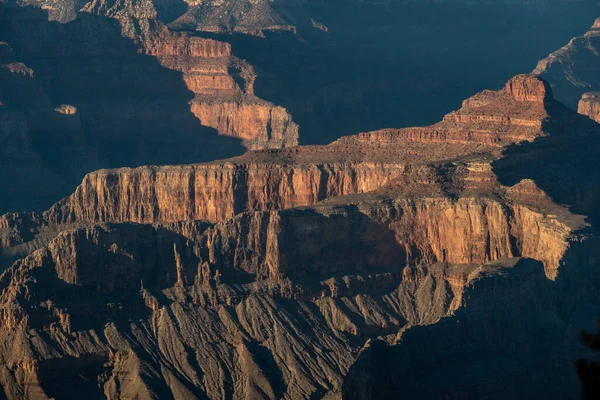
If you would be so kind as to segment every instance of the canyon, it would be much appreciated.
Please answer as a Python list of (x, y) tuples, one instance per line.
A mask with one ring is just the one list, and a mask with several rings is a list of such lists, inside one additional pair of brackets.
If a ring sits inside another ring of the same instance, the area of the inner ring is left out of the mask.
[[(540, 63), (534, 74), (520, 74), (467, 98), (438, 122), (411, 127), (379, 127), (344, 136), (342, 128), (326, 134), (326, 119), (309, 121), (315, 109), (305, 107), (313, 89), (297, 94), (284, 81), (307, 72), (302, 66), (293, 73), (265, 69), (265, 56), (253, 50), (296, 40), (289, 53), (270, 52), (289, 64), (306, 54), (305, 42), (335, 30), (308, 3), (254, 1), (177, 3), (144, 1), (79, 3), (45, 0), (18, 5), (0, 5), (0, 178), (10, 190), (0, 195), (0, 233), (0, 398), (13, 399), (361, 399), (436, 398), (579, 397), (580, 389), (573, 361), (590, 353), (578, 340), (580, 329), (590, 329), (598, 315), (600, 191), (598, 104), (593, 85), (566, 101), (573, 88), (562, 82), (561, 68), (594, 70), (594, 64), (559, 51)], [(324, 110), (348, 111), (340, 103), (376, 107), (338, 80), (326, 84), (341, 89)], [(274, 101), (273, 93), (288, 94), (288, 102)]]
[[(230, 44), (173, 32), (156, 19), (156, 12), (150, 5), (143, 9), (108, 7), (104, 4), (90, 4), (69, 24), (49, 23), (47, 13), (41, 10), (2, 6), (2, 78), (0, 92), (2, 108), (14, 123), (3, 124), (4, 136), (21, 140), (2, 151), (25, 167), (21, 171), (13, 169), (14, 162), (6, 163), (8, 169), (2, 176), (32, 176), (34, 185), (14, 188), (9, 198), (27, 199), (19, 207), (42, 210), (69, 192), (86, 173), (103, 167), (133, 165), (187, 163), (241, 154), (244, 148), (267, 148), (297, 145), (298, 127), (285, 109), (260, 99), (253, 94), (253, 68), (232, 54)], [(3, 211), (17, 209), (6, 199), (0, 206)], [(39, 194), (35, 193), (35, 186), (41, 187)]]
[[(395, 393), (398, 386), (414, 396), (424, 381), (411, 360), (418, 356), (423, 366), (440, 365), (467, 350), (497, 352), (523, 343), (519, 354), (542, 373), (514, 388), (520, 393), (556, 388), (569, 397), (576, 393), (576, 378), (566, 362), (583, 351), (574, 344), (559, 347), (574, 337), (565, 333), (566, 327), (583, 323), (579, 304), (595, 299), (597, 234), (588, 221), (556, 202), (552, 186), (521, 176), (564, 140), (591, 149), (600, 134), (600, 125), (554, 101), (550, 86), (537, 76), (519, 74), (498, 91), (485, 91), (464, 101), (462, 107), (431, 127), (381, 130), (341, 138), (330, 144), (257, 150), (227, 160), (188, 165), (106, 169), (88, 174), (73, 194), (41, 213), (11, 213), (0, 217), (1, 261), (6, 270), (0, 277), (2, 386), (5, 398), (68, 398), (83, 395), (101, 398), (378, 398)], [(441, 379), (424, 394), (436, 399), (440, 393), (472, 393), (466, 378), (474, 376), (487, 385), (477, 393), (504, 393), (501, 382), (507, 377), (525, 372), (522, 365), (509, 358), (491, 381), (474, 373), (450, 381)], [(535, 333), (551, 321), (556, 331), (539, 342)], [(467, 321), (470, 330), (456, 332), (457, 320)], [(585, 200), (572, 208), (585, 209)], [(552, 358), (554, 368), (544, 366)]]
[[(399, 8), (386, 12), (377, 5), (344, 4), (353, 25), (359, 23), (362, 39), (344, 29), (345, 16), (335, 12), (342, 5), (331, 3), (271, 3), (296, 32), (266, 29), (259, 37), (253, 34), (261, 29), (212, 31), (184, 31), (173, 23), (192, 4), (156, 1), (110, 2), (41, 1), (3, 2), (0, 31), (2, 75), (0, 97), (2, 113), (19, 123), (3, 124), (4, 135), (21, 140), (3, 149), (0, 177), (9, 189), (0, 194), (0, 211), (42, 211), (72, 192), (86, 173), (103, 168), (182, 164), (225, 158), (241, 154), (247, 149), (280, 148), (299, 144), (327, 144), (346, 134), (394, 126), (428, 125), (459, 105), (460, 100), (486, 87), (499, 85), (527, 64), (514, 65), (466, 82), (464, 69), (469, 64), (442, 50), (449, 47), (441, 42), (435, 53), (452, 64), (448, 71), (463, 71), (446, 77), (408, 60), (422, 58), (417, 45), (408, 47), (379, 39), (371, 24), (376, 23), (389, 30), (401, 17), (407, 34), (418, 39), (420, 27), (410, 23), (432, 13), (428, 9), (418, 10)], [(549, 50), (573, 32), (581, 23), (561, 23), (554, 14), (578, 16), (589, 11), (585, 3), (573, 3), (565, 10), (538, 18), (538, 12), (523, 5), (527, 21), (538, 28), (554, 26), (538, 33)], [(540, 40), (531, 39), (523, 51), (541, 58)], [(244, 8), (252, 5), (236, 2), (245, 15), (263, 18), (265, 2), (257, 2), (257, 12), (251, 15)], [(477, 18), (484, 20), (497, 12), (492, 7)], [(503, 32), (492, 26), (489, 37), (502, 37)], [(452, 12), (456, 18), (476, 11), (469, 9)], [(436, 44), (441, 37), (428, 35), (422, 41)], [(519, 31), (518, 46), (532, 32)], [(460, 44), (464, 38), (450, 35), (448, 40)], [(481, 43), (471, 43), (467, 48), (483, 48)], [(453, 33), (457, 28), (451, 22), (446, 28)], [(449, 22), (430, 20), (426, 24), (444, 24)], [(502, 47), (495, 45), (490, 53), (495, 55)], [(384, 34), (385, 39), (403, 35)], [(443, 82), (461, 82), (449, 87)], [(500, 65), (494, 58), (485, 62)], [(325, 33), (325, 24), (334, 26)], [(438, 65), (439, 59), (425, 64)]]

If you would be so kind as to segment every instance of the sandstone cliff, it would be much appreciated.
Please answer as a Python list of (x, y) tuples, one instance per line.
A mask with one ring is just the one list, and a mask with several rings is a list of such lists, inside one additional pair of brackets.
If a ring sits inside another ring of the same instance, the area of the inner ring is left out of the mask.
[[(244, 210), (272, 210), (313, 204), (328, 197), (369, 192), (384, 186), (403, 176), (407, 176), (407, 181), (425, 182), (434, 180), (437, 173), (436, 167), (428, 166), (417, 167), (412, 164), (447, 160), (473, 153), (494, 155), (498, 153), (498, 146), (546, 135), (542, 125), (554, 120), (548, 115), (544, 99), (551, 103), (551, 97), (542, 81), (532, 77), (520, 76), (511, 80), (501, 92), (486, 92), (466, 101), (462, 109), (445, 117), (444, 122), (429, 128), (420, 128), (420, 135), (413, 135), (414, 129), (380, 131), (343, 138), (327, 146), (308, 146), (290, 150), (258, 151), (221, 163), (166, 167), (142, 167), (135, 169), (103, 170), (88, 175), (72, 196), (58, 203), (44, 215), (51, 223), (111, 221), (118, 222), (130, 221), (146, 223), (192, 219), (215, 221), (226, 219)], [(532, 87), (536, 95), (526, 95)], [(433, 134), (442, 130), (444, 135)]]
[(251, 66), (234, 56), (228, 43), (173, 32), (156, 20), (120, 19), (123, 35), (134, 40), (145, 54), (156, 57), (163, 66), (170, 69), (180, 71), (187, 87), (196, 96), (190, 101), (192, 113), (197, 117), (201, 124), (215, 129), (222, 135), (243, 139), (247, 148), (278, 148), (298, 145), (298, 127), (285, 109), (255, 97), (253, 89), (255, 74)]
[[(0, 277), (2, 284), (3, 347), (19, 341), (20, 346), (1, 355), (7, 369), (2, 382), (7, 398), (64, 398), (66, 383), (80, 391), (118, 398), (132, 393), (181, 398), (220, 398), (224, 392), (234, 397), (303, 398), (341, 392), (343, 379), (363, 341), (372, 336), (395, 334), (403, 326), (434, 323), (461, 305), (465, 286), (494, 278), (498, 263), (482, 268), (478, 265), (515, 256), (558, 257), (547, 261), (547, 273), (554, 277), (577, 224), (570, 227), (545, 213), (563, 214), (557, 210), (538, 211), (519, 201), (518, 194), (504, 200), (468, 196), (464, 197), (402, 198), (342, 198), (307, 209), (245, 213), (213, 226), (191, 223), (147, 225), (128, 224), (91, 226), (65, 230), (45, 246), (17, 262)], [(545, 230), (536, 236), (521, 236), (530, 223)], [(527, 279), (543, 279), (541, 270), (528, 270)]]
[(510, 80), (502, 91), (484, 91), (464, 101), (461, 109), (445, 116), (442, 122), (425, 128), (387, 129), (358, 135), (356, 139), (360, 141), (373, 142), (383, 142), (403, 138), (412, 141), (428, 143), (432, 142), (466, 144), (476, 142), (488, 145), (495, 145), (504, 146), (526, 140), (531, 141), (538, 137), (546, 135), (542, 126), (547, 122), (549, 104), (554, 101), (549, 87), (544, 81), (525, 75), (521, 75)]
[(578, 112), (589, 117), (597, 122), (600, 122), (600, 95), (594, 91), (590, 93), (585, 93), (582, 97), (578, 104)]
[[(8, 267), (0, 277), (0, 336), (1, 384), (5, 398), (64, 398), (70, 396), (177, 398), (374, 398), (379, 387), (392, 394), (405, 385), (408, 393), (415, 393), (423, 379), (416, 371), (406, 374), (406, 367), (420, 356), (422, 366), (442, 364), (418, 351), (431, 345), (442, 358), (462, 360), (469, 350), (489, 354), (522, 343), (521, 354), (544, 373), (532, 378), (527, 390), (545, 381), (572, 388), (574, 376), (548, 367), (539, 352), (559, 361), (574, 356), (575, 348), (558, 354), (556, 344), (564, 342), (566, 335), (550, 335), (541, 343), (536, 333), (549, 319), (562, 328), (580, 324), (574, 311), (578, 302), (589, 298), (598, 281), (595, 230), (580, 216), (557, 204), (547, 180), (526, 180), (530, 163), (542, 162), (564, 142), (591, 145), (600, 134), (596, 124), (555, 103), (545, 82), (533, 76), (517, 76), (500, 91), (476, 95), (434, 127), (371, 132), (343, 138), (329, 145), (253, 151), (236, 158), (202, 164), (101, 170), (87, 175), (74, 193), (41, 214), (7, 214), (0, 218), (1, 263)], [(454, 383), (433, 385), (423, 394), (435, 398), (440, 392), (463, 393), (470, 385), (459, 378)], [(499, 377), (524, 373), (522, 365), (508, 357)], [(371, 338), (393, 346), (379, 352), (364, 346)], [(491, 382), (492, 390), (499, 390), (501, 379)], [(62, 106), (61, 115), (76, 110)], [(466, 364), (457, 360), (458, 371)]]
[[(572, 118), (570, 114), (548, 115), (549, 110), (553, 111), (551, 96), (542, 82), (535, 77), (522, 76), (512, 79), (502, 91), (484, 93), (466, 101), (462, 109), (451, 114), (440, 124), (445, 130), (445, 136), (414, 136), (405, 134), (408, 130), (375, 132), (343, 138), (327, 146), (309, 146), (288, 150), (256, 151), (221, 163), (160, 167), (142, 167), (133, 169), (103, 170), (88, 175), (72, 196), (62, 200), (43, 214), (44, 225), (70, 224), (85, 222), (130, 222), (147, 223), (195, 220), (222, 221), (244, 211), (261, 210), (274, 210), (311, 205), (330, 197), (371, 192), (393, 183), (404, 191), (416, 195), (438, 190), (436, 185), (446, 174), (445, 162), (471, 154), (484, 160), (490, 160), (499, 155), (500, 145), (547, 135), (546, 127), (560, 126), (562, 120)], [(493, 189), (495, 179), (490, 178), (484, 163), (482, 171), (487, 190)], [(458, 190), (449, 183), (442, 186), (446, 192), (454, 192)], [(504, 114), (504, 120), (498, 123), (492, 116)], [(479, 187), (477, 181), (465, 180), (466, 188), (473, 182)], [(470, 118), (457, 119), (456, 115), (466, 115)], [(532, 87), (537, 93), (525, 95)], [(495, 139), (490, 141), (490, 132), (494, 132)], [(420, 128), (424, 131), (431, 131), (435, 128)]]
[[(277, 148), (297, 145), (298, 128), (286, 110), (253, 95), (254, 71), (248, 64), (233, 55), (230, 44), (173, 32), (153, 17), (152, 5), (113, 3), (89, 3), (75, 20), (67, 24), (48, 22), (46, 11), (3, 5), (0, 9), (0, 61), (2, 78), (0, 90), (5, 134), (21, 142), (6, 146), (6, 151), (23, 160), (18, 161), (32, 178), (29, 187), (25, 179), (17, 179), (0, 202), (0, 210), (43, 209), (69, 192), (85, 173), (104, 167), (198, 162), (242, 153), (241, 141), (249, 148)], [(8, 171), (2, 175), (2, 182), (19, 175), (18, 171)]]

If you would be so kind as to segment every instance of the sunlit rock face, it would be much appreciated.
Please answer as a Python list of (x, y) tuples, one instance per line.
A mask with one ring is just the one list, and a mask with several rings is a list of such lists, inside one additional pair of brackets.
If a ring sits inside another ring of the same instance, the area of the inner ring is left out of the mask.
[(600, 93), (594, 92), (589, 93), (585, 93), (582, 97), (578, 104), (578, 112), (589, 117), (597, 122), (600, 122)]
[[(510, 358), (510, 343), (519, 344), (519, 354), (541, 373), (527, 382), (520, 381), (515, 393), (528, 393), (542, 381), (571, 389), (577, 378), (562, 366), (578, 349), (560, 350), (569, 337), (564, 327), (581, 324), (577, 303), (593, 298), (598, 279), (595, 230), (587, 221), (554, 200), (563, 195), (545, 180), (527, 179), (535, 163), (544, 163), (551, 151), (566, 141), (574, 146), (598, 149), (598, 125), (555, 102), (545, 81), (527, 74), (512, 79), (500, 91), (485, 91), (465, 101), (462, 108), (432, 127), (377, 131), (344, 137), (328, 145), (256, 150), (224, 161), (185, 165), (106, 169), (87, 174), (73, 194), (41, 213), (12, 213), (0, 217), (0, 261), (5, 271), (0, 277), (0, 359), (5, 367), (0, 379), (6, 398), (61, 398), (76, 394), (115, 398), (130, 396), (188, 398), (390, 398), (402, 387), (416, 394), (430, 365), (444, 371), (432, 353), (458, 364), (456, 371), (467, 370), (478, 354), (505, 354), (489, 389), (503, 394), (505, 377), (523, 373), (522, 364)], [(470, 389), (467, 378), (437, 381), (422, 393), (434, 399), (441, 393), (464, 393)], [(60, 106), (59, 117), (76, 117), (81, 110)], [(548, 331), (548, 323), (560, 332), (540, 337), (535, 333)], [(569, 188), (569, 169), (561, 179)]]
[(6, 182), (22, 173), (30, 178), (13, 180), (10, 191), (0, 197), (0, 211), (41, 210), (68, 194), (86, 173), (105, 167), (187, 163), (223, 158), (243, 153), (244, 149), (279, 148), (298, 145), (298, 127), (285, 109), (258, 98), (253, 93), (254, 72), (252, 66), (233, 55), (229, 43), (173, 32), (157, 19), (152, 2), (130, 3), (91, 2), (81, 6), (80, 12), (63, 24), (52, 21), (52, 7), (35, 8), (2, 6), (0, 36), (0, 100), (7, 123), (0, 128), (13, 138), (22, 137), (21, 145), (31, 149), (16, 156), (23, 172), (13, 168), (14, 162), (2, 163), (7, 171), (0, 176), (0, 182)]

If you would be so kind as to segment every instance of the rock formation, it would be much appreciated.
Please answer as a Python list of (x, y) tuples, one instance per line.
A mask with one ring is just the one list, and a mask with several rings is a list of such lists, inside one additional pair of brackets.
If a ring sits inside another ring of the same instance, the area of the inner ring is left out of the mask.
[(600, 90), (600, 82), (596, 73), (600, 65), (600, 54), (598, 50), (600, 43), (600, 17), (594, 23), (588, 32), (581, 36), (574, 38), (566, 45), (539, 62), (533, 73), (538, 74), (550, 83), (557, 99), (573, 109), (577, 109), (577, 104), (585, 93)]
[(186, 12), (170, 24), (173, 28), (208, 32), (231, 33), (239, 33), (262, 36), (268, 31), (289, 31), (296, 34), (299, 29), (309, 29), (328, 30), (325, 26), (308, 16), (294, 1), (266, 0), (244, 0), (222, 1), (216, 0), (204, 1), (188, 0), (187, 3), (189, 8)]
[[(31, 177), (30, 186), (24, 178), (0, 199), (0, 210), (43, 209), (67, 193), (86, 173), (103, 167), (202, 161), (217, 158), (225, 158), (242, 152), (239, 140), (248, 148), (278, 148), (297, 144), (298, 128), (286, 110), (253, 95), (254, 71), (247, 63), (233, 55), (230, 44), (173, 32), (155, 19), (156, 13), (152, 5), (140, 4), (141, 9), (125, 4), (88, 3), (75, 21), (65, 24), (46, 22), (47, 12), (4, 5), (0, 8), (1, 28), (0, 60), (1, 66), (0, 96), (7, 123), (1, 127), (7, 137), (21, 143), (3, 147), (3, 152), (10, 152), (24, 159), (19, 162)], [(21, 173), (6, 169), (1, 181), (6, 182)], [(15, 162), (2, 163), (8, 168), (15, 166)], [(233, 138), (217, 138), (215, 133)]]
[(585, 93), (582, 97), (578, 104), (578, 112), (583, 115), (586, 115), (595, 121), (600, 122), (600, 94), (596, 92), (592, 92), (590, 93)]
[[(457, 372), (484, 354), (510, 350), (511, 343), (522, 345), (517, 353), (531, 363), (526, 369), (508, 355), (485, 393), (506, 393), (502, 381), (530, 370), (544, 371), (519, 385), (524, 394), (546, 383), (549, 391), (561, 386), (566, 397), (575, 394), (575, 376), (545, 363), (549, 359), (564, 362), (578, 350), (554, 346), (565, 343), (564, 327), (578, 324), (577, 304), (595, 293), (598, 280), (596, 232), (583, 217), (556, 203), (557, 194), (547, 181), (526, 179), (532, 163), (541, 162), (564, 141), (596, 149), (600, 126), (556, 103), (546, 83), (538, 77), (523, 75), (512, 78), (502, 90), (483, 92), (465, 101), (462, 108), (432, 127), (377, 131), (342, 138), (328, 145), (251, 151), (239, 157), (202, 164), (101, 170), (87, 175), (75, 192), (43, 213), (6, 214), (0, 218), (0, 261), (6, 269), (0, 277), (0, 380), (5, 398), (64, 398), (70, 396), (173, 398), (381, 398), (406, 386), (407, 393), (417, 394), (429, 364), (441, 368), (434, 356), (455, 360)], [(438, 380), (422, 394), (436, 399), (441, 393), (468, 394), (469, 384), (465, 377), (451, 381)], [(551, 323), (562, 329), (539, 342), (537, 332)], [(60, 107), (61, 115), (75, 109)]]

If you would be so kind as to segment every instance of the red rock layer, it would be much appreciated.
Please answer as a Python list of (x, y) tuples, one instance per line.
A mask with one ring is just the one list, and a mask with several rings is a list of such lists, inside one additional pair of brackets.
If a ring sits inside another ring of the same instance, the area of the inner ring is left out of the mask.
[(433, 142), (463, 144), (475, 142), (490, 145), (503, 146), (525, 140), (530, 141), (538, 137), (547, 135), (543, 129), (543, 122), (548, 117), (545, 102), (552, 100), (552, 96), (546, 83), (539, 78), (529, 75), (521, 75), (509, 80), (504, 89), (497, 92), (486, 90), (464, 101), (461, 109), (445, 116), (442, 122), (428, 127), (421, 128), (387, 129), (357, 135), (355, 140), (367, 142), (389, 142), (399, 138), (424, 143)]
[[(581, 298), (581, 286), (591, 275), (572, 266), (587, 265), (598, 257), (581, 229), (588, 227), (582, 218), (557, 205), (530, 179), (510, 187), (500, 184), (490, 163), (501, 156), (502, 146), (534, 133), (545, 136), (546, 119), (555, 119), (535, 78), (519, 77), (502, 92), (486, 92), (467, 101), (462, 109), (440, 125), (458, 127), (447, 136), (426, 140), (390, 133), (381, 141), (377, 133), (344, 138), (330, 145), (254, 151), (233, 159), (205, 164), (101, 170), (88, 175), (73, 195), (61, 201), (42, 215), (10, 214), (0, 218), (0, 242), (12, 256), (21, 257), (0, 276), (0, 365), (5, 366), (0, 382), (8, 399), (85, 396), (91, 393), (114, 397), (221, 398), (225, 392), (236, 398), (306, 398), (338, 395), (359, 350), (370, 336), (397, 342), (411, 325), (430, 325), (462, 311), (481, 319), (482, 330), (501, 331), (500, 340), (514, 332), (514, 326), (496, 318), (507, 311), (519, 317), (525, 303), (533, 321), (544, 321), (565, 303), (556, 296)], [(500, 141), (491, 141), (475, 129), (483, 119)], [(487, 308), (474, 308), (480, 284)], [(513, 115), (536, 126), (512, 122)], [(489, 116), (506, 115), (490, 124)], [(64, 389), (64, 380), (77, 383)], [(484, 343), (489, 336), (474, 334)], [(540, 331), (535, 323), (527, 332)], [(463, 139), (452, 142), (452, 133)]]
[(578, 104), (578, 112), (589, 117), (597, 122), (600, 122), (600, 93), (593, 92), (584, 94)]
[(156, 57), (164, 67), (183, 72), (183, 81), (196, 96), (191, 103), (191, 110), (199, 120), (201, 124), (215, 129), (222, 135), (235, 137), (244, 140), (247, 147), (252, 149), (263, 148), (278, 148), (298, 145), (298, 128), (286, 110), (256, 97), (253, 92), (254, 72), (251, 66), (234, 56), (228, 43), (173, 32), (156, 20), (139, 20), (126, 18), (121, 21), (124, 36), (132, 38), (141, 48), (144, 53)]

